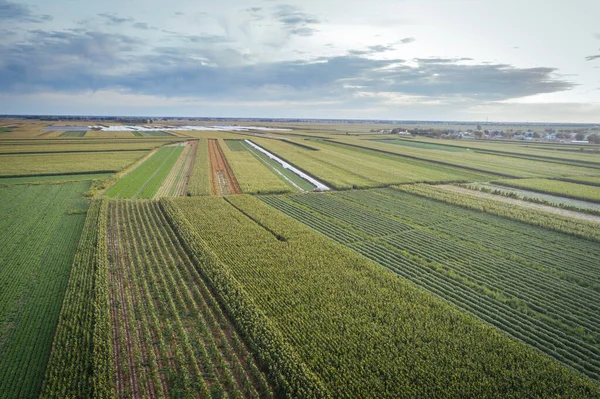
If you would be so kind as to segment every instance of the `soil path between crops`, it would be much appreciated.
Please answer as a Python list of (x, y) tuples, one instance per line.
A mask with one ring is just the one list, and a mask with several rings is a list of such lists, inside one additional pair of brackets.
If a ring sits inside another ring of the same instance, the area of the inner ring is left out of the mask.
[(209, 155), (209, 161), (211, 169), (211, 185), (213, 195), (242, 194), (240, 187), (222, 150), (217, 139), (208, 139)]
[(579, 219), (600, 223), (600, 217), (583, 213), (572, 211), (550, 206), (530, 202), (506, 197), (483, 192), (450, 185), (443, 185), (440, 187), (453, 191), (496, 200), (528, 208), (543, 210), (548, 212)]

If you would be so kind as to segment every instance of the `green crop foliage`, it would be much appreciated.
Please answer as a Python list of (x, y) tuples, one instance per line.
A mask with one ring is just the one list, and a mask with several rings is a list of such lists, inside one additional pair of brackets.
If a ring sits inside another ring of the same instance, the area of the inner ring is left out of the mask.
[(86, 131), (68, 131), (61, 134), (60, 137), (84, 137), (86, 133)]
[(81, 195), (89, 188), (89, 181), (56, 185), (16, 186), (0, 188), (0, 243), (0, 395), (4, 398), (35, 397), (39, 395), (51, 348), (74, 256), (85, 219), (85, 213), (69, 211), (88, 208)]
[(0, 177), (6, 177), (10, 176), (19, 177), (31, 176), (49, 174), (65, 174), (81, 172), (88, 172), (103, 173), (114, 172), (122, 169), (144, 156), (146, 151), (116, 151), (114, 152), (92, 152), (60, 153), (20, 154), (0, 155)]
[(194, 162), (192, 173), (190, 177), (187, 190), (190, 196), (207, 196), (211, 195), (210, 178), (210, 168), (208, 150), (208, 141), (204, 138), (200, 138), (198, 144), (196, 155)]
[[(600, 282), (596, 260), (600, 253), (595, 243), (493, 216), (419, 197), (392, 189), (374, 191), (342, 192), (331, 195), (298, 195), (283, 197), (262, 197), (264, 201), (337, 241), (345, 244), (359, 253), (518, 339), (595, 379), (599, 379), (598, 347), (599, 329), (593, 304), (600, 299)], [(315, 218), (353, 235), (350, 240), (331, 227), (315, 225)], [(556, 242), (561, 242), (561, 254), (556, 254)]]
[(600, 186), (600, 176), (572, 176), (568, 177), (560, 178), (560, 180), (568, 182), (584, 184), (592, 186)]
[(474, 172), (453, 167), (442, 166), (419, 160), (415, 160), (358, 148), (350, 147), (323, 141), (310, 141), (308, 145), (318, 151), (303, 148), (278, 140), (255, 139), (257, 144), (279, 156), (290, 163), (314, 176), (325, 184), (333, 188), (340, 189), (379, 187), (395, 184), (418, 182), (456, 182), (489, 180), (491, 176), (481, 172)]
[(596, 223), (535, 209), (528, 208), (507, 203), (501, 199), (483, 198), (475, 194), (454, 191), (445, 187), (417, 184), (411, 185), (396, 186), (397, 189), (425, 197), (433, 198), (437, 200), (467, 208), (489, 213), (522, 222), (587, 239), (600, 242), (600, 231)]
[[(112, 272), (103, 279), (110, 282), (106, 288), (103, 308), (114, 310), (107, 326), (119, 326), (108, 337), (116, 351), (114, 366), (117, 378), (116, 393), (119, 398), (131, 392), (139, 392), (143, 397), (154, 392), (160, 397), (231, 397), (268, 398), (274, 395), (264, 374), (259, 369), (250, 350), (244, 343), (226, 314), (199, 272), (201, 267), (181, 247), (179, 239), (157, 202), (141, 201), (110, 201), (106, 227), (108, 269)], [(115, 374), (107, 375), (106, 381), (114, 379)]]
[(537, 158), (506, 153), (482, 152), (471, 149), (469, 151), (451, 152), (446, 150), (426, 149), (390, 144), (386, 141), (377, 142), (352, 138), (339, 138), (336, 142), (373, 150), (436, 163), (443, 165), (459, 167), (483, 173), (489, 173), (507, 177), (550, 177), (573, 176), (579, 175), (583, 176), (600, 175), (600, 164), (595, 168), (591, 168), (586, 165), (575, 166), (575, 161), (555, 161), (543, 157)]
[[(291, 343), (303, 361), (320, 378), (332, 397), (499, 397), (584, 397), (600, 395), (598, 386), (530, 348), (398, 277), (365, 258), (249, 196), (233, 196), (225, 198), (202, 198), (169, 200), (180, 212), (171, 219), (179, 219), (178, 230), (190, 237), (189, 241), (208, 248), (229, 270), (240, 287), (281, 332), (285, 340)], [(409, 232), (410, 224), (390, 219), (379, 237), (384, 238), (390, 231)], [(330, 198), (323, 194), (298, 194), (291, 197)], [(355, 231), (353, 237), (364, 237), (365, 232)], [(379, 224), (372, 221), (373, 229)]]
[[(255, 150), (240, 140), (241, 149), (232, 150), (229, 143), (226, 146), (220, 145), (231, 167), (243, 193), (252, 194), (268, 194), (285, 193), (298, 190), (275, 171), (272, 162), (265, 156), (261, 157), (257, 155)], [(235, 142), (234, 140), (228, 140), (225, 142)]]
[(107, 190), (103, 195), (110, 198), (153, 198), (156, 193), (176, 162), (183, 149), (181, 146), (168, 146), (160, 149), (136, 168)]
[(0, 178), (0, 186), (22, 185), (39, 184), (59, 184), (68, 182), (87, 181), (109, 178), (112, 174), (106, 174), (86, 173), (84, 174), (58, 175), (23, 177), (10, 177)]
[(97, 252), (100, 210), (101, 201), (96, 200), (90, 205), (72, 267), (53, 344), (41, 398), (90, 398), (93, 394), (94, 346), (93, 342), (94, 324), (94, 283), (97, 265)]
[(493, 183), (509, 187), (520, 188), (537, 192), (550, 194), (586, 201), (600, 203), (600, 187), (555, 180), (541, 179), (517, 179), (513, 180), (500, 180)]
[[(409, 141), (416, 144), (429, 144), (450, 149), (464, 150), (468, 148), (471, 151), (501, 155), (517, 158), (522, 158), (534, 160), (542, 160), (570, 164), (577, 166), (582, 166), (586, 165), (600, 167), (600, 156), (597, 154), (591, 154), (584, 152), (581, 146), (566, 144), (558, 144), (538, 142), (483, 140), (446, 140), (419, 138), (417, 139), (405, 140), (401, 139), (396, 141)], [(589, 147), (585, 149), (591, 151), (598, 151), (598, 148)]]

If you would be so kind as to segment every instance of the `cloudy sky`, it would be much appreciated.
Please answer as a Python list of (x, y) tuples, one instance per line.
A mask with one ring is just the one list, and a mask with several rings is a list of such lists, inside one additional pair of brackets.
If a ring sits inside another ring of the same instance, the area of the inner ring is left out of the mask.
[(61, 114), (270, 117), (449, 120), (600, 122), (600, 1), (594, 0), (283, 0), (155, 0), (147, 1), (117, 0), (90, 1), (72, 0), (0, 1), (0, 114)]

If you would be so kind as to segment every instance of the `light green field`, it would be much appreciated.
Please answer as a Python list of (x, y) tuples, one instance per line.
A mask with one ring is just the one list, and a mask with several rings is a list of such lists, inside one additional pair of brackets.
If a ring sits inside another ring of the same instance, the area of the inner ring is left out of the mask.
[[(290, 163), (314, 176), (325, 184), (337, 189), (378, 187), (395, 184), (418, 182), (482, 181), (488, 180), (492, 177), (484, 173), (470, 171), (458, 168), (442, 166), (418, 160), (414, 160), (361, 149), (342, 146), (334, 143), (313, 140), (306, 142), (309, 146), (317, 149), (318, 151), (309, 150), (280, 141), (274, 140), (255, 139), (257, 144), (279, 156)], [(385, 146), (397, 147), (392, 145)]]
[(180, 146), (168, 146), (160, 149), (154, 154), (135, 169), (120, 180), (105, 192), (104, 196), (111, 198), (153, 198), (164, 180), (166, 178), (182, 152), (184, 147)]

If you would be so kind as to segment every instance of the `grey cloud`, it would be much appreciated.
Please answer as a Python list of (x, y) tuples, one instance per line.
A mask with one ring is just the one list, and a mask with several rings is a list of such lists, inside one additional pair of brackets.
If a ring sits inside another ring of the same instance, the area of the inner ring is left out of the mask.
[(595, 33), (594, 36), (596, 39), (600, 40), (600, 33)]
[(134, 21), (134, 19), (130, 17), (120, 17), (112, 13), (101, 13), (97, 15), (107, 20), (107, 22), (111, 25), (118, 25)]
[(201, 43), (212, 44), (225, 43), (232, 42), (232, 40), (226, 36), (218, 35), (200, 34), (202, 35), (192, 35), (182, 36), (187, 40), (194, 43)]
[(413, 37), (407, 37), (400, 40), (399, 43), (404, 44), (408, 44), (416, 41), (417, 40)]
[(7, 1), (8, 0), (0, 0), (0, 21), (30, 22), (31, 23), (40, 23), (52, 20), (52, 16), (48, 15), (37, 15), (33, 13), (27, 5), (25, 5)]
[(588, 61), (591, 61), (596, 59), (600, 59), (600, 54), (598, 55), (587, 56), (585, 59)]
[(368, 55), (385, 52), (388, 51), (393, 50), (396, 48), (392, 45), (371, 45), (373, 46), (369, 46), (366, 50), (350, 50), (348, 53), (352, 55)]
[(141, 22), (137, 22), (132, 25), (135, 29), (147, 30), (156, 29), (154, 28), (153, 28), (149, 25), (147, 23)]
[[(224, 45), (192, 49), (184, 47), (155, 47), (148, 51), (147, 45), (132, 37), (96, 32), (30, 31), (30, 42), (11, 45), (0, 45), (0, 59), (7, 60), (0, 65), (0, 92), (26, 92), (49, 91), (72, 92), (105, 89), (118, 89), (133, 93), (172, 97), (210, 98), (231, 100), (259, 96), (263, 99), (279, 100), (312, 99), (346, 99), (361, 93), (371, 93), (374, 99), (380, 93), (391, 93), (440, 99), (467, 99), (492, 101), (567, 90), (574, 87), (573, 83), (553, 76), (556, 71), (551, 68), (519, 68), (503, 64), (462, 65), (459, 59), (437, 58), (416, 60), (417, 66), (413, 67), (401, 59), (374, 60), (355, 54), (313, 60), (250, 64), (243, 51)], [(379, 50), (386, 47), (371, 46)]]
[(302, 12), (300, 8), (290, 5), (279, 5), (275, 7), (274, 16), (276, 20), (283, 24), (284, 28), (292, 35), (305, 36), (310, 36), (318, 31), (311, 26), (319, 23), (321, 21), (315, 16)]

